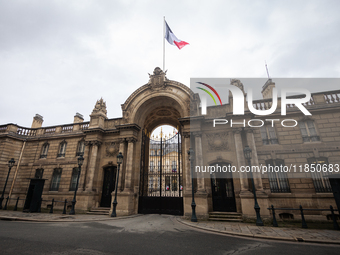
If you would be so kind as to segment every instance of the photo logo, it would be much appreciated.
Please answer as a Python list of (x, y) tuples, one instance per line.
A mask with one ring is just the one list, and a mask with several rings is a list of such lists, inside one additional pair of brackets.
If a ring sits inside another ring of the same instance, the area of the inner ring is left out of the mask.
[[(306, 108), (303, 104), (309, 102), (311, 98), (311, 93), (307, 89), (299, 88), (282, 88), (281, 91), (281, 115), (286, 116), (286, 111), (287, 105), (291, 105), (293, 104), (305, 115), (312, 115)], [(272, 103), (270, 109), (262, 110), (255, 109), (253, 105), (253, 93), (251, 88), (248, 88), (247, 93), (247, 99), (248, 107), (249, 111), (256, 115), (264, 116), (274, 113), (277, 108), (278, 102), (277, 93), (277, 89), (275, 88), (272, 89)], [(233, 115), (244, 115), (244, 94), (242, 90), (236, 86), (232, 85), (223, 85), (223, 89), (228, 89), (232, 93), (233, 103)], [(205, 94), (201, 97), (202, 103), (202, 115), (207, 115), (207, 107)], [(205, 83), (197, 82), (198, 83), (205, 86), (215, 93), (219, 100), (222, 106), (222, 102), (220, 97), (216, 90), (211, 86)], [(306, 96), (303, 98), (287, 98), (287, 93), (300, 93)], [(216, 105), (217, 105), (216, 101), (213, 95), (207, 90), (198, 86), (197, 88), (205, 92), (210, 95)]]

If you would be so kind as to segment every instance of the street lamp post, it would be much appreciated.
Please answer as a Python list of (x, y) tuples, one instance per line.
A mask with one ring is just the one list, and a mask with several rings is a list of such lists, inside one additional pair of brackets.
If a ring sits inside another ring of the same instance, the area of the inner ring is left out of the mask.
[(115, 190), (115, 196), (114, 200), (112, 204), (113, 205), (113, 209), (111, 215), (111, 217), (116, 217), (117, 215), (116, 216), (117, 199), (117, 194), (118, 186), (119, 176), (120, 166), (123, 160), (123, 156), (121, 152), (119, 152), (119, 154), (117, 156), (117, 165), (118, 165), (116, 181)]
[(15, 162), (13, 157), (10, 161), (9, 159), (8, 165), (9, 169), (5, 183), (4, 188), (2, 194), (0, 198), (0, 209), (2, 209), (2, 203), (4, 199), (4, 195), (8, 180), (11, 169), (14, 166)]
[[(261, 218), (260, 213), (260, 208), (257, 201), (255, 186), (254, 181), (253, 175), (251, 169), (250, 170), (252, 186), (254, 197), (254, 204), (255, 202), (254, 208), (256, 212), (256, 217), (257, 217), (256, 221), (256, 225), (258, 226), (262, 226), (264, 225)], [(248, 162), (249, 167), (251, 168), (251, 157), (252, 151), (250, 147), (248, 146), (247, 145), (244, 149), (244, 155), (246, 159)]]
[(75, 213), (76, 196), (78, 187), (79, 181), (81, 170), (81, 166), (83, 165), (84, 159), (82, 153), (78, 158), (78, 172), (76, 186), (74, 194), (74, 197), (72, 201), (72, 207), (70, 212), (69, 213), (70, 215), (74, 215)]
[(191, 171), (192, 183), (192, 205), (191, 203), (192, 210), (192, 214), (191, 221), (193, 222), (197, 222), (197, 219), (195, 210), (196, 206), (194, 198), (194, 185), (193, 168), (195, 156), (195, 153), (193, 149), (191, 148), (189, 148), (188, 154), (189, 158)]

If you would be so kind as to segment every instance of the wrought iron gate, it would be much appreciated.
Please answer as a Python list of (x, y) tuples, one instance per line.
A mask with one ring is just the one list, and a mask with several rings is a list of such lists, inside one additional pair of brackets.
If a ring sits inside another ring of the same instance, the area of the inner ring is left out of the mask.
[(143, 129), (141, 155), (141, 168), (139, 202), (138, 212), (144, 214), (162, 214), (183, 215), (182, 179), (181, 162), (181, 137), (179, 132), (172, 137), (167, 139), (161, 136), (159, 139), (150, 139), (149, 134)]

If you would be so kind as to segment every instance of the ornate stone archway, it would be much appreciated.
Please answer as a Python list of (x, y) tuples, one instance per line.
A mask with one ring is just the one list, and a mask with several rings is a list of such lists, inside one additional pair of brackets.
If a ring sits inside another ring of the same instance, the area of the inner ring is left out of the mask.
[[(117, 210), (124, 214), (132, 214), (137, 213), (138, 205), (138, 194), (140, 183), (142, 132), (150, 132), (159, 125), (167, 124), (183, 130), (189, 132), (190, 102), (193, 101), (194, 95), (188, 87), (178, 82), (167, 79), (166, 74), (160, 68), (156, 67), (153, 74), (149, 74), (149, 82), (132, 93), (122, 106), (123, 116), (122, 125), (119, 126), (120, 132), (120, 137), (127, 141), (119, 148), (124, 151), (124, 167), (121, 179), (121, 187), (123, 191), (119, 194), (121, 203)], [(190, 142), (188, 136), (182, 140), (182, 153), (188, 150)], [(188, 168), (187, 156), (183, 157), (181, 169), (184, 171)], [(183, 172), (183, 186), (186, 186), (187, 173)]]

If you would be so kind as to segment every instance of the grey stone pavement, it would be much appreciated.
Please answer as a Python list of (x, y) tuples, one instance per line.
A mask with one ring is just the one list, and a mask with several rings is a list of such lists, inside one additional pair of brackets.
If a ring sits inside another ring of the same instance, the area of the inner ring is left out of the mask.
[[(176, 217), (177, 221), (185, 225), (201, 230), (213, 232), (221, 234), (252, 238), (259, 238), (275, 240), (301, 242), (305, 242), (329, 244), (340, 244), (340, 231), (330, 230), (293, 228), (271, 227), (265, 226), (259, 227), (252, 223), (216, 222), (218, 221), (205, 221), (191, 222), (191, 221), (180, 217)], [(137, 217), (142, 215), (136, 215), (112, 218), (107, 215), (95, 215), (87, 214), (65, 215), (58, 213), (51, 214), (47, 213), (25, 213), (17, 211), (6, 211), (0, 210), (0, 220), (17, 221), (48, 222), (83, 222), (106, 221), (116, 220)]]

